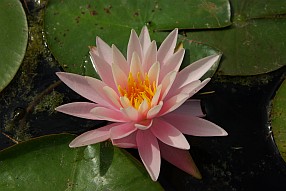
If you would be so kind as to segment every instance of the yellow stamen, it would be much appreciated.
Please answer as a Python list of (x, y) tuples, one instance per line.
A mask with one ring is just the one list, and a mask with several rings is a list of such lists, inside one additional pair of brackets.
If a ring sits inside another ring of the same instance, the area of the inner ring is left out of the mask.
[(127, 97), (130, 103), (134, 108), (138, 109), (141, 103), (142, 103), (145, 99), (150, 107), (151, 103), (152, 99), (155, 94), (156, 90), (156, 81), (150, 82), (148, 75), (146, 73), (144, 77), (138, 72), (136, 76), (134, 77), (130, 71), (128, 77), (127, 83), (126, 87), (122, 87), (118, 84), (118, 90), (121, 96)]

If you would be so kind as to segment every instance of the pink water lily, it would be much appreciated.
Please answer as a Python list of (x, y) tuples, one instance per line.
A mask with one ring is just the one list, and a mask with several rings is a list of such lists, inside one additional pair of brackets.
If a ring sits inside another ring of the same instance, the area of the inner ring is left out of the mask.
[(70, 143), (70, 147), (79, 147), (97, 143), (110, 139), (115, 146), (123, 148), (137, 148), (143, 163), (154, 182), (159, 176), (161, 161), (161, 157), (181, 169), (197, 178), (202, 178), (193, 160), (188, 151), (190, 145), (183, 134), (198, 136), (223, 136), (228, 135), (223, 129), (211, 122), (201, 118), (203, 114), (199, 100), (188, 100), (192, 96), (207, 84), (210, 80), (209, 78), (202, 81), (200, 79), (220, 57), (220, 55), (212, 55), (197, 61), (179, 71), (185, 52), (183, 48), (175, 51), (178, 29), (172, 31), (157, 50), (156, 41), (151, 41), (147, 27), (143, 27), (139, 37), (132, 29), (127, 49), (127, 60), (115, 45), (110, 46), (97, 36), (96, 41), (97, 47), (90, 47), (91, 60), (95, 69), (101, 78), (100, 80), (91, 77), (68, 73), (58, 72), (58, 76), (66, 85), (91, 102), (76, 102), (58, 106), (57, 111), (78, 117), (95, 120), (105, 120), (113, 122), (103, 127), (84, 133), (76, 138)]

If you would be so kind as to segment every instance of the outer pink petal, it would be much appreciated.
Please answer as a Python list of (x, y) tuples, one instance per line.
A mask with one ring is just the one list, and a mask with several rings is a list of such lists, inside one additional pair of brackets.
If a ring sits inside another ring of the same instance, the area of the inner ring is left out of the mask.
[(224, 136), (228, 135), (226, 131), (217, 125), (211, 122), (201, 118), (196, 117), (189, 115), (186, 113), (185, 115), (181, 114), (177, 114), (169, 113), (163, 117), (165, 121), (167, 121), (174, 126), (180, 131), (185, 134), (196, 136)]
[(75, 74), (62, 72), (56, 72), (57, 76), (69, 87), (80, 95), (96, 103), (107, 106), (111, 105), (105, 100), (104, 96), (101, 92), (103, 88), (106, 84), (99, 80), (87, 76), (83, 76)]
[(197, 167), (190, 154), (187, 150), (178, 149), (167, 145), (159, 141), (159, 143), (161, 154), (164, 159), (172, 164), (177, 167), (198, 179), (201, 179), (202, 177)]
[(128, 44), (127, 51), (127, 61), (130, 66), (131, 62), (131, 61), (133, 53), (136, 52), (138, 55), (141, 61), (142, 61), (142, 50), (140, 42), (138, 37), (135, 31), (135, 30), (132, 29), (131, 32)]
[(160, 116), (165, 115), (165, 114), (173, 111), (182, 105), (189, 97), (189, 95), (187, 94), (179, 94), (177, 95), (172, 97), (164, 102), (164, 104), (159, 114)]
[(114, 110), (102, 107), (96, 107), (91, 110), (91, 113), (97, 117), (101, 120), (105, 120), (115, 122), (127, 122), (129, 121), (122, 112), (118, 110)]
[(124, 73), (128, 76), (129, 72), (129, 66), (125, 58), (115, 45), (112, 45), (113, 59), (113, 63), (114, 63), (120, 67)]
[(156, 62), (157, 62), (157, 46), (155, 41), (152, 41), (152, 42), (145, 55), (143, 58), (143, 64), (142, 62), (143, 68), (144, 72), (149, 71), (150, 67)]
[(102, 81), (108, 85), (109, 86), (113, 88), (115, 88), (116, 87), (113, 78), (110, 78), (110, 76), (112, 76), (111, 66), (109, 62), (108, 64), (104, 59), (97, 55), (97, 49), (96, 51), (95, 47), (91, 47), (90, 50), (91, 60), (94, 67), (96, 71), (99, 75)]
[(124, 123), (120, 125), (118, 125), (110, 129), (110, 135), (111, 139), (120, 139), (129, 135), (138, 129), (134, 126), (134, 123)]
[(185, 51), (184, 49), (181, 49), (175, 53), (167, 60), (165, 64), (162, 68), (160, 72), (160, 76), (159, 81), (161, 81), (169, 72), (174, 71), (178, 72), (179, 69), (183, 59)]
[(151, 43), (150, 36), (148, 30), (149, 29), (145, 26), (144, 26), (141, 31), (140, 35), (139, 36), (140, 43), (143, 51), (143, 55), (144, 57)]
[(148, 120), (143, 120), (139, 122), (135, 123), (135, 127), (138, 129), (145, 130), (151, 127), (153, 123), (153, 119), (146, 119)]
[(103, 127), (90, 131), (84, 133), (74, 139), (69, 145), (71, 147), (79, 147), (88, 145), (93, 144), (95, 144), (106, 140), (110, 138), (109, 132), (110, 128), (114, 127), (114, 126), (118, 125), (117, 123), (114, 123), (107, 125)]
[(112, 50), (110, 46), (106, 43), (99, 37), (96, 37), (96, 43), (97, 47), (98, 55), (110, 65), (111, 65), (112, 61)]
[(160, 172), (161, 160), (159, 147), (157, 139), (152, 133), (151, 131), (147, 130), (139, 130), (136, 137), (137, 145), (140, 157), (141, 158), (143, 163), (147, 170), (153, 181), (156, 181), (158, 177)]
[(198, 80), (210, 69), (212, 65), (220, 59), (221, 55), (212, 55), (199, 60), (195, 62), (188, 66), (178, 73), (177, 77), (174, 83), (174, 86), (180, 88), (189, 83), (193, 81)]
[(137, 131), (134, 132), (127, 136), (120, 139), (113, 139), (112, 141), (113, 145), (118, 146), (116, 147), (127, 148), (137, 148), (136, 137)]
[(100, 120), (99, 118), (94, 115), (90, 112), (93, 108), (98, 107), (98, 104), (91, 103), (87, 102), (72, 102), (74, 103), (70, 103), (63, 105), (62, 105), (56, 108), (57, 111), (60, 112), (77, 117), (88, 119), (96, 120)]
[(169, 98), (182, 93), (189, 94), (195, 90), (201, 85), (201, 81), (199, 80), (195, 80), (197, 81), (193, 81), (186, 85), (178, 89), (179, 88), (174, 85), (173, 85), (166, 96), (165, 100), (166, 99), (170, 99)]
[(174, 114), (176, 114), (181, 115), (179, 114), (187, 115), (185, 114), (190, 115), (200, 117), (206, 116), (205, 115), (202, 111), (201, 107), (201, 103), (200, 100), (196, 100), (192, 99), (190, 100), (188, 100), (183, 103), (185, 104), (183, 104), (177, 109), (172, 112)]
[(173, 71), (171, 72), (169, 72), (163, 79), (161, 83), (162, 87), (161, 93), (160, 100), (163, 100), (166, 96), (171, 88), (174, 81), (176, 77), (177, 72)]
[(157, 58), (160, 63), (160, 64), (164, 65), (164, 64), (167, 60), (168, 59), (173, 55), (177, 40), (178, 30), (179, 29), (174, 29), (167, 37), (162, 43), (158, 51)]
[(166, 144), (180, 149), (190, 149), (190, 146), (184, 135), (182, 133), (169, 123), (159, 119), (154, 119), (153, 122), (153, 124), (151, 128), (152, 133), (161, 141)]

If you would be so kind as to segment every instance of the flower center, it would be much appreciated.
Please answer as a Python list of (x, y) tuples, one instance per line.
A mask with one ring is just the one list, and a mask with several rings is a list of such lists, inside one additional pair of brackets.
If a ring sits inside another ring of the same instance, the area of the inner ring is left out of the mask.
[(125, 88), (122, 88), (119, 84), (118, 89), (120, 94), (128, 99), (130, 103), (134, 108), (138, 109), (141, 103), (145, 100), (146, 100), (149, 106), (150, 107), (152, 99), (156, 91), (156, 85), (155, 81), (152, 82), (151, 83), (147, 74), (145, 74), (144, 79), (138, 71), (136, 78), (133, 76), (131, 72), (130, 71), (128, 78), (127, 84)]

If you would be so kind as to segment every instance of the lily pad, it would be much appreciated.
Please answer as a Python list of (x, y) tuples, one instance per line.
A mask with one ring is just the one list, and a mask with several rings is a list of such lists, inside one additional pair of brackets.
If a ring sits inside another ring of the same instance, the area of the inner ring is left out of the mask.
[(276, 93), (275, 98), (274, 96), (273, 104), (271, 112), (271, 121), (273, 134), (275, 142), (281, 155), (285, 162), (286, 162), (286, 81), (285, 79)]
[(275, 2), (267, 0), (256, 1), (242, 0), (231, 0), (233, 17), (231, 26), (224, 29), (204, 31), (191, 31), (186, 34), (188, 38), (198, 42), (203, 42), (222, 50), (224, 56), (221, 63), (218, 73), (222, 75), (253, 75), (265, 73), (273, 71), (285, 65), (286, 65), (286, 18), (280, 15), (285, 13), (285, 1), (275, 1)]
[(48, 45), (55, 57), (66, 71), (86, 75), (94, 76), (93, 70), (89, 61), (88, 46), (95, 45), (95, 37), (99, 36), (109, 44), (115, 44), (121, 51), (125, 52), (131, 29), (133, 28), (139, 32), (144, 25), (148, 25), (149, 30), (151, 34), (151, 38), (159, 42), (167, 35), (166, 30), (173, 30), (174, 28), (185, 29), (220, 28), (230, 25), (230, 6), (228, 0), (215, 0), (211, 2), (198, 0), (187, 1), (181, 0), (176, 1), (164, 0), (153, 1), (153, 0), (142, 1), (124, 0), (115, 0), (97, 1), (85, 0), (81, 1), (73, 0), (65, 1), (49, 0), (45, 13), (45, 29)]
[(69, 142), (75, 137), (71, 135), (55, 135), (35, 139), (17, 145), (5, 150), (0, 153), (0, 190), (14, 190), (39, 190), (43, 191), (56, 190), (126, 190), (162, 190), (161, 186), (157, 182), (153, 182), (142, 165), (130, 155), (126, 151), (113, 147), (111, 143), (107, 142), (76, 149), (72, 149), (68, 147)]
[(28, 36), (28, 28), (25, 13), (21, 4), (19, 0), (0, 0), (0, 26), (1, 24), (0, 31), (0, 59), (1, 57), (0, 64), (1, 69), (0, 72), (0, 91), (2, 91), (9, 83), (12, 80), (20, 66), (25, 54), (27, 44)]
[[(219, 50), (215, 48), (202, 43), (195, 42), (184, 37), (180, 37), (179, 40), (179, 41), (185, 49), (185, 54), (181, 67), (181, 69), (196, 61), (200, 59), (208, 56), (221, 54), (222, 56), (222, 52)], [(214, 75), (218, 68), (219, 67), (220, 59), (216, 61), (216, 62), (208, 71), (202, 78), (203, 79), (212, 77)]]

